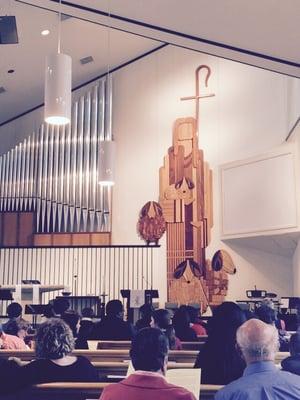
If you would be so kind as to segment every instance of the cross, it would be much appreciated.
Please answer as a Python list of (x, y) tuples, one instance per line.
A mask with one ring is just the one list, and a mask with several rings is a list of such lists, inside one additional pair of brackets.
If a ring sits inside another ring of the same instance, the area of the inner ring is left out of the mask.
[(200, 84), (199, 86), (200, 81), (199, 76), (200, 76), (200, 72), (203, 68), (207, 70), (207, 74), (205, 80), (205, 84), (206, 88), (208, 85), (208, 81), (211, 74), (211, 70), (209, 66), (205, 65), (201, 65), (196, 69), (195, 74), (195, 80), (196, 94), (193, 96), (183, 97), (179, 99), (182, 100), (195, 100), (195, 105), (196, 109), (195, 116), (196, 114), (197, 128), (199, 125), (199, 105), (200, 99), (204, 98), (213, 97), (216, 95), (214, 94), (209, 94), (201, 96), (200, 95)]

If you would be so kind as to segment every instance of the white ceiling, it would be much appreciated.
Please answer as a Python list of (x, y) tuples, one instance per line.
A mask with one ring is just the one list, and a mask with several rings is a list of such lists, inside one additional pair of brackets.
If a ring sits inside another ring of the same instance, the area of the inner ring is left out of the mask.
[[(114, 27), (175, 44), (268, 69), (295, 76), (300, 77), (300, 56), (298, 50), (298, 44), (300, 40), (300, 0), (287, 0), (283, 2), (271, 0), (254, 0), (247, 2), (239, 0), (228, 0), (224, 1), (216, 0), (153, 0), (149, 1), (145, 0), (62, 0), (64, 12), (101, 23), (110, 24)], [(43, 7), (54, 9), (58, 7), (58, 0), (20, 0)], [(110, 12), (113, 18), (108, 18), (100, 12)], [(205, 43), (201, 39), (211, 41)]]
[[(73, 59), (73, 87), (99, 75), (107, 69), (108, 49), (108, 29), (98, 24), (108, 25), (121, 30), (111, 30), (110, 39), (110, 63), (112, 67), (129, 60), (158, 46), (161, 43), (150, 38), (175, 44), (290, 75), (300, 77), (300, 54), (299, 50), (300, 36), (300, 0), (286, 0), (282, 2), (271, 0), (253, 0), (247, 3), (240, 0), (185, 0), (62, 0), (61, 11), (74, 17), (65, 21), (62, 28), (63, 48)], [(49, 10), (58, 10), (58, 0), (1, 0), (0, 5), (1, 14), (16, 15), (20, 41), (19, 45), (0, 46), (0, 85), (8, 90), (0, 96), (0, 123), (43, 102), (43, 79), (45, 54), (55, 50), (55, 34), (57, 26), (57, 15)], [(91, 55), (96, 59), (94, 63), (82, 67), (79, 63), (79, 58)], [(41, 29), (51, 29), (51, 34), (45, 38), (40, 35)], [(11, 67), (17, 71), (12, 75), (6, 74)], [(112, 18), (102, 15), (101, 11), (110, 13)], [(131, 32), (141, 36), (135, 36), (125, 32)], [(205, 43), (198, 38), (211, 41)], [(27, 4), (34, 5), (41, 8), (33, 7)]]
[[(12, 0), (0, 0), (0, 7), (1, 15), (7, 14), (16, 16), (19, 39), (19, 45), (0, 45), (0, 85), (6, 89), (5, 93), (0, 94), (0, 123), (43, 103), (45, 58), (47, 54), (57, 51), (57, 32), (58, 18), (56, 13), (51, 12), (16, 2)], [(159, 46), (161, 43), (130, 34), (114, 30), (109, 30), (105, 27), (74, 18), (70, 18), (62, 22), (62, 51), (72, 56), (73, 68), (73, 88), (106, 72), (108, 67), (108, 58), (110, 61), (110, 69), (121, 64)], [(92, 55), (95, 62), (81, 66), (79, 61), (81, 58)], [(41, 31), (48, 28), (51, 33), (47, 36), (42, 36)], [(6, 73), (10, 69), (14, 69), (16, 73), (10, 74)]]
[(281, 234), (277, 235), (263, 236), (257, 236), (249, 237), (234, 239), (230, 239), (223, 241), (229, 245), (239, 245), (251, 248), (256, 249), (269, 253), (279, 255), (285, 257), (292, 258), (296, 249), (300, 234), (299, 232), (297, 233)]
[(68, 2), (110, 12), (128, 18), (206, 39), (275, 57), (295, 62), (300, 64), (299, 44), (300, 40), (300, 0), (287, 0), (283, 2), (271, 0), (253, 0), (248, 2), (239, 0), (188, 0), (184, 1), (178, 0), (94, 0), (69, 0)]

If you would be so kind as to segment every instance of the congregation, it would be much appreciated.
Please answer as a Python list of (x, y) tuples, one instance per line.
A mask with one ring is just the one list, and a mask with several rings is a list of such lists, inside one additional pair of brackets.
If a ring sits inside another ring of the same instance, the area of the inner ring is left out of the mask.
[[(22, 307), (17, 303), (11, 303), (7, 309), (8, 322), (2, 324), (0, 330), (0, 347), (5, 350), (25, 350), (30, 348), (35, 350), (35, 360), (25, 364), (19, 359), (8, 360), (0, 356), (1, 380), (0, 389), (2, 394), (17, 391), (34, 384), (50, 382), (99, 382), (99, 375), (94, 366), (86, 357), (71, 354), (76, 349), (88, 349), (88, 342), (92, 340), (131, 341), (130, 357), (135, 372), (128, 377), (105, 388), (101, 395), (101, 400), (112, 400), (120, 398), (139, 399), (142, 393), (145, 400), (152, 398), (155, 390), (155, 396), (159, 399), (194, 399), (194, 395), (187, 390), (168, 383), (164, 378), (167, 368), (169, 350), (181, 350), (185, 342), (197, 342), (199, 337), (205, 337), (205, 341), (198, 354), (194, 367), (201, 369), (201, 384), (224, 385), (216, 394), (216, 400), (239, 399), (300, 399), (300, 332), (296, 332), (289, 338), (283, 322), (277, 316), (273, 308), (267, 304), (261, 305), (255, 313), (245, 312), (234, 302), (225, 302), (214, 309), (212, 317), (205, 321), (201, 317), (198, 310), (190, 306), (180, 306), (173, 315), (168, 309), (154, 309), (150, 304), (144, 304), (140, 310), (140, 318), (134, 325), (124, 319), (123, 304), (118, 300), (110, 300), (106, 306), (106, 314), (100, 321), (95, 319), (92, 308), (83, 309), (81, 316), (71, 308), (67, 299), (58, 299), (48, 306), (42, 322), (35, 331), (23, 318)], [(290, 356), (283, 360), (280, 368), (275, 363), (275, 357), (278, 351), (286, 351), (290, 349)]]

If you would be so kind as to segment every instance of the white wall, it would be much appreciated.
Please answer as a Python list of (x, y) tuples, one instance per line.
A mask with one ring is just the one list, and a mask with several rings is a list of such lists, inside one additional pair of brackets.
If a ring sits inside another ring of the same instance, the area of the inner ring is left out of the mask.
[[(237, 275), (230, 277), (229, 299), (245, 299), (245, 290), (255, 286), (275, 292), (281, 295), (292, 295), (292, 260), (287, 258), (235, 245), (230, 248), (220, 241), (218, 169), (219, 164), (260, 154), (282, 143), (287, 133), (286, 99), (287, 87), (287, 78), (270, 72), (169, 46), (159, 52), (139, 61), (116, 73), (114, 83), (114, 111), (113, 122), (114, 134), (118, 144), (117, 169), (117, 179), (114, 191), (113, 216), (113, 239), (115, 243), (137, 243), (136, 223), (139, 211), (146, 201), (158, 199), (159, 181), (158, 172), (168, 148), (172, 145), (172, 126), (175, 118), (194, 115), (194, 102), (181, 102), (180, 97), (194, 94), (194, 71), (199, 64), (207, 64), (213, 69), (209, 88), (217, 94), (215, 98), (202, 100), (200, 111), (200, 146), (205, 150), (205, 158), (214, 170), (214, 212), (215, 222), (212, 242), (207, 252), (210, 258), (218, 248), (228, 248), (238, 268)], [(161, 282), (166, 269), (166, 252), (165, 241), (163, 241), (157, 267), (157, 282)], [(259, 205), (253, 204), (253, 214)]]
[[(159, 181), (158, 172), (168, 148), (172, 145), (172, 126), (176, 118), (194, 115), (194, 103), (190, 101), (182, 102), (179, 97), (195, 94), (194, 71), (199, 64), (208, 64), (212, 70), (210, 89), (217, 97), (202, 101), (200, 111), (200, 146), (205, 150), (205, 158), (214, 170), (214, 217), (215, 223), (212, 234), (213, 239), (206, 254), (210, 259), (216, 250), (224, 248), (230, 251), (238, 269), (237, 275), (230, 277), (228, 299), (244, 299), (246, 290), (255, 286), (275, 292), (281, 295), (292, 295), (292, 260), (235, 244), (226, 245), (220, 241), (220, 231), (219, 218), (220, 211), (218, 166), (224, 163), (260, 154), (282, 143), (287, 134), (290, 119), (287, 115), (288, 78), (260, 69), (169, 46), (160, 51), (138, 61), (115, 73), (114, 77), (113, 126), (115, 138), (118, 144), (117, 161), (117, 178), (113, 198), (113, 244), (137, 244), (142, 243), (137, 235), (136, 227), (139, 211), (146, 201), (158, 199)], [(16, 144), (23, 137), (27, 136), (39, 123), (42, 117), (39, 110), (0, 129), (0, 153)], [(161, 242), (162, 247), (155, 255), (155, 266), (154, 285), (160, 290), (162, 304), (166, 298), (166, 254), (165, 237)]]

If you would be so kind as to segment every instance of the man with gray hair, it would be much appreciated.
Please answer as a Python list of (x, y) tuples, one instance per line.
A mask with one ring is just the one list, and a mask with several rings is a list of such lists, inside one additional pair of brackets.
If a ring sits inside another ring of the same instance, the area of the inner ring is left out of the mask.
[(279, 370), (274, 363), (276, 353), (278, 350), (279, 342), (277, 329), (273, 326), (256, 319), (251, 319), (243, 324), (237, 331), (237, 344), (247, 365), (242, 377), (226, 386), (216, 394), (215, 400), (283, 400), (292, 400), (300, 399), (300, 381), (299, 377), (288, 372)]

